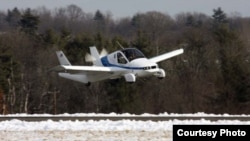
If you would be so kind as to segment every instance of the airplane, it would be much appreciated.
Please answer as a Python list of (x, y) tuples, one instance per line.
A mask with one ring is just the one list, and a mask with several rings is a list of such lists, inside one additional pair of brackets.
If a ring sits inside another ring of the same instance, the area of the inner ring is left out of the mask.
[(136, 82), (137, 77), (155, 76), (161, 79), (165, 77), (165, 71), (159, 67), (157, 63), (181, 54), (185, 51), (183, 48), (179, 49), (159, 55), (148, 59), (141, 51), (134, 47), (124, 48), (121, 49), (108, 54), (104, 48), (100, 54), (95, 46), (90, 47), (90, 54), (85, 55), (85, 59), (88, 63), (90, 61), (94, 64), (91, 66), (86, 66), (72, 65), (67, 58), (64, 53), (60, 50), (55, 52), (59, 61), (60, 65), (54, 67), (50, 71), (56, 71), (60, 77), (83, 83), (89, 86), (91, 83), (108, 79), (116, 79), (124, 77), (126, 82), (132, 83)]

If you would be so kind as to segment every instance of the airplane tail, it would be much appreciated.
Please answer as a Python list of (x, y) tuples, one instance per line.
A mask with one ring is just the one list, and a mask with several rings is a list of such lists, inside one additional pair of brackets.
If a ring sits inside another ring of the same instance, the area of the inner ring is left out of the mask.
[(56, 51), (56, 52), (60, 65), (64, 65), (71, 66), (71, 64), (67, 58), (62, 51)]

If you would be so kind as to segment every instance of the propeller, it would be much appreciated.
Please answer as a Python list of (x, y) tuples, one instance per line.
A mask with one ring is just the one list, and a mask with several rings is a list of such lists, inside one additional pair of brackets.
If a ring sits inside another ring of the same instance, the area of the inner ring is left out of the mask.
[(108, 53), (106, 49), (104, 48), (103, 48), (100, 54), (100, 57), (103, 57), (107, 55)]
[[(97, 58), (96, 58), (90, 54), (88, 52), (85, 56), (85, 61), (88, 62), (93, 62), (97, 60)], [(103, 48), (100, 54), (99, 53), (99, 58), (106, 56), (108, 54), (107, 50)]]
[(96, 58), (91, 55), (92, 54), (87, 53), (85, 56), (85, 61), (88, 62), (92, 62), (96, 61)]

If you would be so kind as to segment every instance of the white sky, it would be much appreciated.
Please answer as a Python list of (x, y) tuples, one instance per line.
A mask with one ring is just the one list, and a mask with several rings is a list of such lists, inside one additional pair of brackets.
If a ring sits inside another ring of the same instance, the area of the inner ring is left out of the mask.
[(102, 12), (110, 12), (113, 14), (113, 18), (120, 18), (130, 16), (130, 17), (139, 12), (156, 11), (169, 14), (170, 16), (174, 16), (182, 12), (198, 12), (203, 13), (209, 15), (213, 15), (213, 9), (220, 7), (229, 15), (236, 12), (240, 13), (241, 16), (246, 17), (250, 17), (250, 0), (0, 0), (0, 11), (5, 11), (8, 9), (13, 9), (15, 6), (21, 9), (30, 8), (37, 8), (43, 6), (51, 10), (55, 8), (65, 7), (71, 4), (74, 4), (82, 8), (83, 11), (88, 13), (93, 11), (93, 14), (96, 10), (100, 10)]

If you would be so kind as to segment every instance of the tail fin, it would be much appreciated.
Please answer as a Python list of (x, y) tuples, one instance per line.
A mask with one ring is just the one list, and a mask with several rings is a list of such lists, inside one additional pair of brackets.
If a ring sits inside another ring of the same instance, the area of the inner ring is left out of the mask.
[(57, 56), (59, 61), (61, 65), (64, 65), (71, 66), (71, 64), (67, 58), (62, 51), (56, 51)]
[(99, 59), (100, 57), (99, 53), (95, 46), (91, 46), (93, 47), (90, 47), (90, 51), (91, 55), (92, 56), (96, 59)]
[(100, 59), (102, 56), (101, 57), (98, 51), (95, 46), (91, 46), (90, 49), (91, 56), (93, 57), (93, 65), (100, 66), (102, 66), (102, 64), (100, 60)]

